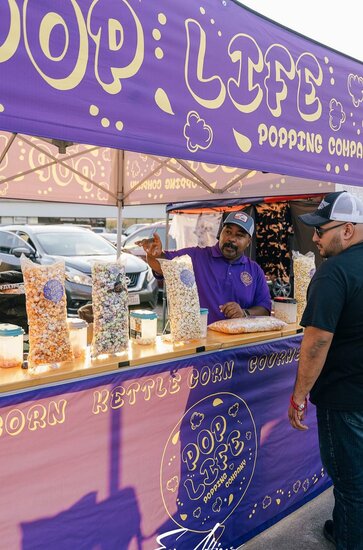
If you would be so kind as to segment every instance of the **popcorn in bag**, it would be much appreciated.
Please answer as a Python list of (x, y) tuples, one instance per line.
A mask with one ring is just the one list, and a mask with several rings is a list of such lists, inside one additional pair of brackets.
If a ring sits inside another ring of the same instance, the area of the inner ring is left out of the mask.
[(294, 297), (297, 302), (297, 323), (299, 323), (303, 314), (306, 304), (306, 299), (307, 291), (310, 281), (314, 274), (316, 269), (315, 266), (315, 256), (313, 252), (309, 252), (304, 255), (297, 251), (293, 251), (292, 255), (293, 259), (294, 285)]
[(208, 325), (208, 328), (214, 331), (230, 334), (248, 333), (255, 332), (263, 332), (283, 329), (288, 324), (283, 321), (270, 316), (258, 316), (254, 317), (253, 316), (246, 318), (237, 318), (221, 320)]
[(50, 265), (39, 265), (22, 256), (21, 261), (21, 267), (23, 274), (26, 298), (26, 306), (29, 328), (29, 352), (28, 359), (30, 366), (68, 361), (73, 359), (67, 322), (66, 298), (65, 289), (65, 265), (63, 260)]
[(159, 261), (161, 266), (166, 285), (168, 301), (168, 308), (171, 332), (171, 339), (174, 341), (186, 341), (201, 338), (201, 330), (200, 307), (197, 286), (195, 280), (192, 260), (188, 254), (168, 260), (164, 259)]
[(120, 262), (95, 262), (92, 266), (92, 299), (94, 319), (92, 349), (92, 355), (96, 356), (100, 354), (111, 354), (124, 351), (128, 346), (129, 337), (128, 322), (128, 295), (126, 279), (125, 268)]

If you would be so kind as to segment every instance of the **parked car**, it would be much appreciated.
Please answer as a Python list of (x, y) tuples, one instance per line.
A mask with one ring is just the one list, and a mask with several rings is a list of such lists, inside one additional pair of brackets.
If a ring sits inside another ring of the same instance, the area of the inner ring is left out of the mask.
[[(13, 225), (1, 227), (0, 232), (0, 271), (16, 270), (20, 271), (20, 257), (23, 253), (34, 262), (45, 265), (60, 259), (65, 260), (66, 272), (66, 284), (67, 306), (69, 314), (76, 314), (78, 309), (91, 301), (91, 269), (92, 261), (101, 259), (111, 261), (116, 259), (115, 247), (105, 239), (89, 230), (78, 227), (55, 225)], [(123, 257), (126, 261), (126, 271), (129, 294), (129, 305), (155, 306), (158, 293), (158, 285), (149, 267), (142, 259), (123, 253)]]
[[(150, 224), (136, 231), (125, 240), (123, 246), (123, 250), (128, 253), (135, 255), (142, 258), (145, 258), (145, 253), (142, 247), (138, 246), (136, 243), (143, 239), (147, 239), (152, 237), (154, 233), (158, 234), (161, 240), (163, 249), (167, 248), (166, 247), (166, 222), (164, 221), (163, 221)], [(172, 250), (176, 248), (176, 240), (169, 235), (168, 242), (168, 249)]]
[[(117, 235), (116, 233), (102, 232), (104, 233), (99, 233), (99, 235), (115, 246), (116, 246), (117, 242)], [(123, 237), (122, 235), (121, 238)], [(122, 244), (122, 239), (121, 242)]]
[(142, 223), (136, 223), (132, 224), (123, 230), (122, 234), (126, 236), (124, 237), (127, 237), (136, 231), (144, 227), (146, 227), (150, 224)]

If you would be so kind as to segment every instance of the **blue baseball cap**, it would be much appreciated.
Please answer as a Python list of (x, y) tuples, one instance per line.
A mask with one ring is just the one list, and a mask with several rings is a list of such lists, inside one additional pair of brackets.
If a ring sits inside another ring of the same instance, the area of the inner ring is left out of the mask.
[(227, 224), (234, 224), (239, 226), (243, 229), (252, 237), (254, 232), (254, 222), (253, 218), (243, 211), (238, 211), (234, 212), (231, 212), (226, 218), (223, 223), (223, 227)]

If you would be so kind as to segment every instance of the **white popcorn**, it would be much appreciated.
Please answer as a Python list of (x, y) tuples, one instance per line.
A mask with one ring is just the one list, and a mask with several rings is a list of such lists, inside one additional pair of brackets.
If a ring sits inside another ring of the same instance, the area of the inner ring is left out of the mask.
[(208, 325), (209, 330), (230, 334), (234, 334), (271, 331), (276, 330), (282, 330), (287, 324), (282, 320), (267, 316), (251, 316), (247, 318), (237, 318), (221, 320)]
[(128, 295), (125, 270), (124, 266), (117, 262), (95, 262), (92, 267), (92, 299), (94, 319), (92, 350), (92, 355), (96, 356), (100, 354), (111, 354), (123, 351), (127, 348), (129, 339), (128, 332)]
[(186, 341), (201, 338), (201, 331), (200, 308), (198, 292), (195, 280), (193, 267), (191, 258), (187, 254), (170, 260), (161, 260), (160, 262), (165, 280), (167, 292), (169, 317), (171, 330), (171, 336), (173, 341)]
[(304, 255), (297, 251), (293, 251), (293, 261), (294, 283), (294, 297), (297, 302), (297, 323), (299, 323), (306, 306), (306, 300), (307, 290), (311, 279), (315, 272), (315, 257), (313, 253), (309, 252)]

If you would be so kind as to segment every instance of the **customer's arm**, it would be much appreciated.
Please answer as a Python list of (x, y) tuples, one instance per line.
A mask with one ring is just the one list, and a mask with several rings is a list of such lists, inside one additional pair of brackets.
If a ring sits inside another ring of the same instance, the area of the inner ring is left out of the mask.
[[(322, 371), (333, 337), (333, 333), (310, 326), (306, 327), (301, 347), (298, 370), (293, 393), (293, 399), (296, 404), (302, 404)], [(303, 414), (300, 413), (290, 405), (288, 415), (291, 423), (294, 428), (301, 430), (307, 429), (306, 425), (302, 424)]]

